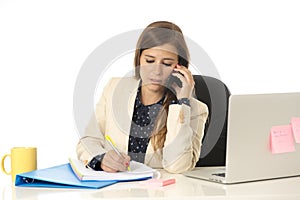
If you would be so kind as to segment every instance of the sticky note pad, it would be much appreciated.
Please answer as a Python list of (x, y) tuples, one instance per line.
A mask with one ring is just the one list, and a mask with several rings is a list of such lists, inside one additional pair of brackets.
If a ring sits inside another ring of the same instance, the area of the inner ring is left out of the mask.
[(300, 143), (300, 118), (295, 118), (294, 116), (291, 120), (291, 124), (293, 133), (296, 143)]
[(273, 154), (282, 153), (291, 152), (295, 151), (295, 147), (293, 138), (292, 129), (291, 125), (286, 125), (284, 126), (274, 126), (271, 128), (270, 137), (270, 147)]
[(141, 185), (148, 186), (160, 187), (172, 184), (173, 184), (177, 181), (173, 178), (169, 179), (151, 179), (144, 181), (141, 182)]

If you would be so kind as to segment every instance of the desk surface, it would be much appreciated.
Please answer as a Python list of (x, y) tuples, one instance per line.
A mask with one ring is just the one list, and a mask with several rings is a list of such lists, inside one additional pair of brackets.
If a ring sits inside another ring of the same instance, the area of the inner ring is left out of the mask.
[(290, 199), (288, 200), (300, 199), (300, 177), (287, 178), (263, 181), (254, 182), (230, 185), (225, 185), (197, 179), (186, 177), (180, 174), (169, 174), (162, 170), (161, 173), (161, 178), (175, 178), (177, 183), (163, 187), (152, 187), (150, 188), (142, 185), (138, 182), (127, 182), (119, 183), (100, 189), (95, 190), (89, 189), (60, 189), (12, 187), (10, 183), (6, 184), (2, 182), (0, 185), (3, 200), (24, 200), (57, 199), (87, 200), (100, 199), (143, 199), (147, 198), (152, 199), (225, 199), (270, 199), (274, 200), (281, 199)]

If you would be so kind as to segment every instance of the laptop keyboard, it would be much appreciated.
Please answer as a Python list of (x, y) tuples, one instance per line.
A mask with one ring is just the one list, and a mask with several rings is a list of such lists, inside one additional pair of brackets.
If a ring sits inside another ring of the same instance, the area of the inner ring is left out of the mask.
[(225, 173), (215, 173), (211, 175), (217, 176), (224, 177), (225, 177)]

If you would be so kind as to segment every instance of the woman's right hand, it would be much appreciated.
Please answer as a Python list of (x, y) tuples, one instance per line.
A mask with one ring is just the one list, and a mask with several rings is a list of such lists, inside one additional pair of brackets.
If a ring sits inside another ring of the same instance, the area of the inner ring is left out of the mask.
[(130, 161), (130, 157), (126, 154), (121, 152), (122, 156), (121, 158), (114, 150), (109, 150), (111, 151), (106, 152), (101, 163), (101, 169), (102, 167), (103, 171), (110, 172), (127, 171)]

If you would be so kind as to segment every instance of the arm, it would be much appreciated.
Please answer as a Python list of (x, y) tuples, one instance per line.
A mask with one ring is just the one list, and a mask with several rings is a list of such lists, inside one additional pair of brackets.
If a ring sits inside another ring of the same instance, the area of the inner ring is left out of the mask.
[(194, 168), (200, 156), (200, 150), (201, 146), (202, 138), (204, 134), (204, 127), (208, 114), (208, 109), (206, 105), (192, 97), (191, 102), (191, 107), (184, 104), (180, 105), (176, 104), (170, 105), (169, 110), (167, 122), (167, 127), (168, 131), (166, 137), (166, 139), (163, 150), (163, 159), (162, 163), (165, 170), (174, 173), (180, 173)]
[(107, 128), (108, 120), (108, 113), (112, 108), (110, 99), (112, 94), (114, 94), (114, 89), (117, 82), (112, 79), (111, 80), (104, 89), (101, 97), (99, 102), (97, 103), (95, 113), (92, 117), (86, 129), (83, 137), (82, 137), (77, 145), (77, 153), (78, 159), (88, 164), (89, 167), (95, 170), (102, 170), (110, 172), (123, 171), (127, 170), (127, 166), (129, 165), (130, 157), (124, 153), (121, 157), (117, 155), (116, 156), (116, 152), (106, 145), (104, 135), (109, 133), (106, 132)]
[(92, 160), (92, 158), (97, 157), (95, 156), (103, 154), (107, 151), (104, 148), (104, 140), (106, 117), (106, 92), (108, 89), (109, 83), (104, 89), (101, 97), (99, 101), (96, 106), (96, 109), (95, 114), (93, 114), (87, 126), (84, 134), (80, 139), (78, 143), (76, 148), (78, 159), (83, 161), (86, 163)]

